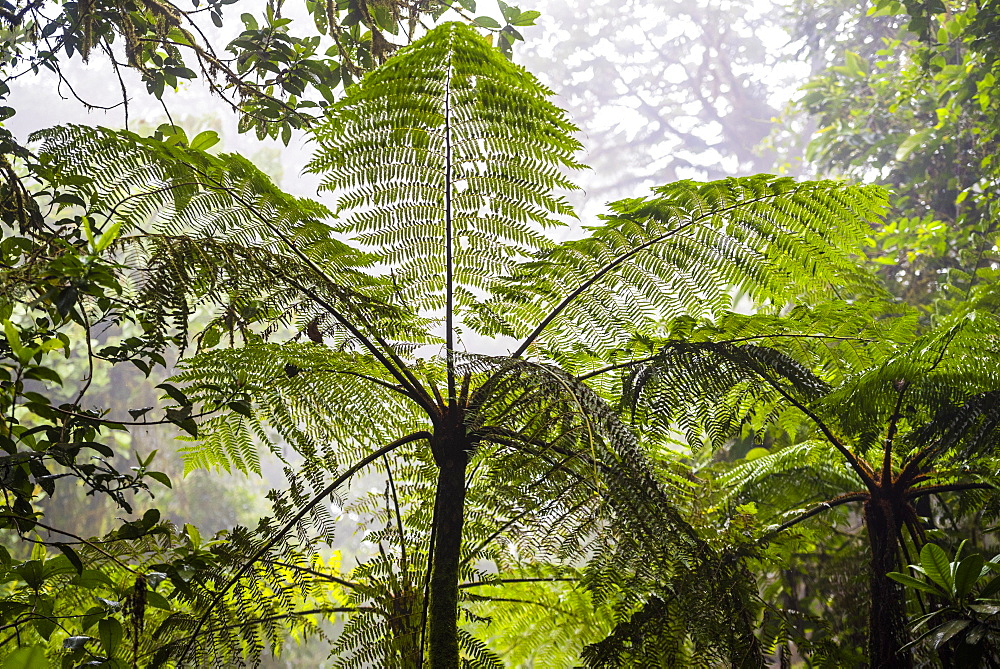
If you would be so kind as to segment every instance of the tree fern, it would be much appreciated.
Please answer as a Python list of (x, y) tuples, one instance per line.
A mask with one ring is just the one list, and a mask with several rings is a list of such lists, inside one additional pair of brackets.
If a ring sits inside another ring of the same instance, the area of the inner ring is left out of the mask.
[[(790, 323), (780, 325), (764, 347), (716, 329), (703, 331), (700, 337), (717, 341), (662, 342), (658, 353), (615, 368), (629, 370), (625, 383), (637, 412), (655, 412), (663, 430), (673, 426), (686, 430), (690, 440), (705, 437), (717, 446), (748, 423), (761, 435), (789, 412), (798, 416), (791, 424), (807, 425), (809, 440), (737, 466), (727, 477), (736, 494), (762, 495), (773, 504), (814, 505), (772, 527), (777, 531), (841, 505), (862, 502), (872, 549), (871, 584), (872, 608), (870, 650), (874, 663), (910, 661), (895, 652), (902, 644), (902, 595), (884, 576), (899, 564), (903, 529), (907, 529), (913, 543), (920, 546), (924, 537), (912, 502), (925, 495), (996, 488), (994, 444), (1000, 425), (997, 404), (1000, 376), (979, 361), (996, 355), (998, 321), (992, 313), (973, 310), (954, 315), (952, 322), (915, 334), (913, 316), (901, 315), (904, 330), (874, 320), (874, 331), (861, 330), (836, 365), (829, 364), (829, 341), (840, 342), (835, 321), (827, 334), (818, 320), (808, 336), (788, 336)], [(811, 454), (818, 448), (838, 455), (839, 467)], [(900, 332), (896, 338), (885, 337), (886, 332)]]
[[(691, 435), (707, 426), (717, 439), (752, 413), (760, 426), (821, 401), (848, 373), (818, 350), (808, 360), (761, 343), (670, 340), (670, 325), (725, 313), (740, 290), (770, 313), (768, 323), (727, 315), (716, 328), (762, 332), (777, 324), (789, 304), (844, 290), (861, 298), (878, 292), (847, 255), (885, 203), (883, 191), (829, 182), (803, 184), (768, 176), (663, 186), (648, 197), (612, 203), (610, 215), (583, 240), (554, 245), (544, 231), (572, 212), (554, 189), (572, 187), (562, 170), (575, 167), (573, 129), (534, 78), (502, 58), (468, 28), (450, 23), (433, 31), (350, 91), (316, 132), (318, 152), (310, 167), (338, 199), (335, 228), (322, 205), (284, 195), (241, 158), (206, 154), (125, 133), (67, 128), (41, 134), (43, 160), (94, 231), (121, 230), (112, 249), (133, 280), (122, 309), (144, 322), (150, 347), (172, 336), (187, 344), (189, 315), (199, 306), (213, 309), (213, 321), (192, 338), (198, 349), (166, 389), (177, 424), (197, 437), (185, 447), (189, 465), (255, 470), (253, 446), (276, 435), (303, 457), (301, 470), (289, 470), (289, 490), (272, 495), (275, 513), (255, 530), (234, 531), (186, 590), (189, 610), (165, 623), (159, 659), (187, 663), (223, 662), (277, 641), (272, 628), (241, 625), (290, 614), (295, 587), (313, 587), (305, 572), (278, 563), (310, 564), (317, 541), (332, 539), (325, 502), (362, 469), (378, 466), (386, 472), (387, 492), (357, 502), (369, 512), (380, 554), (354, 570), (346, 607), (355, 609), (336, 648), (342, 665), (429, 663), (432, 667), (496, 666), (495, 654), (468, 632), (490, 615), (484, 598), (459, 585), (490, 580), (478, 563), (492, 563), (501, 575), (527, 574), (541, 563), (586, 564), (581, 585), (593, 600), (616, 611), (615, 628), (583, 655), (595, 666), (672, 657), (679, 661), (761, 665), (760, 645), (750, 632), (758, 613), (740, 550), (724, 551), (700, 535), (677, 507), (694, 494), (689, 480), (647, 456), (671, 421), (683, 415)], [(487, 356), (462, 350), (462, 332), (519, 339), (511, 356)], [(653, 428), (641, 439), (608, 398), (626, 387), (637, 420)], [(685, 399), (697, 392), (720, 401), (726, 411), (706, 418), (709, 401), (649, 408), (653, 395)], [(669, 370), (698, 362), (708, 389)], [(795, 311), (782, 334), (806, 333), (810, 314)]]

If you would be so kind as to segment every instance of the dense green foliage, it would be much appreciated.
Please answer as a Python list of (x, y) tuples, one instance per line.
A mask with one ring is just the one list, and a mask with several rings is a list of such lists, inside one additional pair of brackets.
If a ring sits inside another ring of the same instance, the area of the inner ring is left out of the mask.
[[(987, 11), (915, 18), (942, 25), (935, 42), (888, 38), (884, 48), (905, 50), (904, 68), (868, 64), (857, 54), (810, 82), (802, 105), (826, 127), (810, 151), (829, 168), (892, 186), (758, 176), (671, 183), (607, 205), (607, 213), (568, 242), (552, 239), (575, 216), (566, 199), (580, 146), (550, 91), (465, 24), (445, 23), (398, 51), (378, 41), (408, 20), (396, 6), (366, 5), (341, 21), (354, 42), (335, 50), (336, 66), (315, 57), (311, 38), (263, 68), (324, 72), (318, 80), (287, 78), (284, 92), (227, 79), (247, 127), (272, 136), (306, 126), (316, 144), (311, 170), (334, 204), (287, 195), (244, 157), (213, 151), (217, 136), (164, 125), (151, 136), (78, 125), (39, 131), (26, 148), (5, 145), (0, 268), (0, 433), (2, 569), (0, 655), (9, 666), (231, 666), (253, 663), (303, 635), (327, 639), (334, 667), (757, 666), (801, 660), (821, 666), (961, 666), (994, 658), (993, 598), (982, 523), (1000, 513), (995, 446), (1000, 428), (998, 341), (992, 147), (997, 125)], [(287, 487), (269, 494), (270, 515), (209, 538), (135, 502), (173, 482), (146, 453), (123, 466), (114, 434), (151, 424), (171, 426), (180, 435), (186, 468), (259, 474), (265, 450), (283, 465)], [(98, 368), (131, 366), (153, 379), (180, 355), (156, 408), (133, 407), (128, 420), (89, 404)], [(75, 485), (133, 515), (97, 539), (51, 524), (48, 504)], [(82, 24), (60, 17), (65, 53), (108, 45), (113, 34), (136, 33), (143, 11), (106, 15), (101, 38), (73, 33)], [(134, 61), (157, 96), (177, 65), (139, 54)], [(333, 547), (353, 530), (372, 548), (345, 567)], [(975, 540), (946, 566), (946, 518), (952, 536), (973, 527)], [(372, 71), (334, 96), (350, 57)], [(907, 617), (917, 606), (931, 633), (910, 643)], [(926, 581), (899, 573), (918, 555)], [(503, 5), (512, 26), (535, 17)], [(323, 109), (301, 102), (306, 89), (324, 98)], [(288, 24), (272, 9), (268, 24), (280, 33)], [(912, 129), (932, 112), (937, 127)], [(363, 490), (350, 484), (371, 471)]]

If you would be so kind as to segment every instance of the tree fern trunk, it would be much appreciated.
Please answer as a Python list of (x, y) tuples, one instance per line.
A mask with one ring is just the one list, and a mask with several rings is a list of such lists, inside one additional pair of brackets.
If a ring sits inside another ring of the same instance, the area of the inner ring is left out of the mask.
[(439, 467), (435, 504), (436, 537), (433, 547), (429, 599), (428, 644), (430, 669), (457, 669), (460, 665), (457, 628), (458, 616), (458, 594), (460, 554), (464, 516), (465, 484), (468, 445), (461, 439), (444, 438), (435, 449), (435, 459)]
[(899, 496), (882, 495), (876, 494), (865, 504), (865, 516), (871, 549), (870, 597), (871, 605), (869, 620), (869, 661), (871, 669), (907, 669), (912, 667), (912, 657), (909, 651), (898, 650), (907, 642), (905, 602), (901, 588), (898, 583), (887, 577), (887, 573), (900, 570), (898, 539), (906, 502)]

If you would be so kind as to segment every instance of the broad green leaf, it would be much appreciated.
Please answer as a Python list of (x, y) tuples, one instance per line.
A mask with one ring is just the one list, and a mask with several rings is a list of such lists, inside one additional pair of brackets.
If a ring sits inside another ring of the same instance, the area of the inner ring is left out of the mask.
[(953, 637), (967, 628), (972, 621), (967, 620), (954, 620), (946, 622), (934, 630), (931, 636), (933, 646), (935, 649), (940, 647), (946, 643)]
[(978, 596), (983, 599), (987, 599), (991, 598), (999, 592), (1000, 592), (1000, 576), (995, 576), (983, 587)]
[(516, 26), (530, 26), (535, 25), (535, 20), (541, 16), (541, 12), (532, 10), (530, 11), (523, 12), (513, 21), (511, 23)]
[(487, 28), (500, 29), (502, 26), (496, 20), (491, 17), (487, 16), (481, 16), (475, 18), (474, 22), (478, 25)]
[(886, 575), (892, 579), (908, 587), (939, 596), (944, 594), (942, 590), (934, 585), (926, 582), (898, 572), (891, 572)]
[(972, 590), (978, 581), (985, 562), (985, 559), (980, 555), (974, 554), (968, 556), (962, 560), (957, 569), (955, 575), (955, 591), (956, 597), (960, 599), (966, 597)]
[(94, 249), (97, 254), (105, 250), (120, 234), (122, 224), (119, 220), (108, 227), (94, 245)]
[(923, 548), (920, 555), (921, 565), (929, 579), (939, 586), (950, 596), (954, 596), (954, 586), (951, 573), (951, 563), (943, 549), (936, 544), (928, 543)]
[(14, 355), (22, 364), (26, 364), (33, 354), (30, 348), (23, 346), (18, 329), (10, 320), (4, 320), (3, 326), (8, 345)]
[(116, 618), (110, 617), (104, 619), (99, 622), (98, 627), (99, 637), (106, 653), (108, 657), (112, 657), (123, 639), (124, 631), (120, 622)]

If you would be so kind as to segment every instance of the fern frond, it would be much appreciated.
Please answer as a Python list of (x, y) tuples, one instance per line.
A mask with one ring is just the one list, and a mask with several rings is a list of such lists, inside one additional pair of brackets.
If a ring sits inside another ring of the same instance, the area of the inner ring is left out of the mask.
[(559, 170), (580, 167), (573, 157), (580, 145), (570, 134), (575, 129), (547, 99), (551, 94), (532, 75), (506, 60), (465, 25), (447, 24), (400, 52), (331, 109), (327, 121), (316, 132), (319, 150), (307, 169), (323, 175), (322, 188), (337, 191), (341, 230), (369, 248), (377, 249), (392, 270), (402, 300), (420, 310), (445, 306), (445, 274), (452, 270), (455, 306), (461, 310), (493, 291), (497, 280), (520, 257), (550, 244), (538, 228), (558, 224), (558, 218), (573, 214), (565, 200), (552, 194), (555, 188), (573, 188)]
[(790, 301), (809, 300), (837, 289), (860, 295), (882, 295), (875, 282), (850, 259), (851, 246), (858, 244), (885, 206), (885, 191), (876, 187), (852, 187), (834, 182), (796, 183), (790, 179), (761, 175), (707, 183), (681, 182), (655, 189), (652, 197), (614, 202), (603, 226), (589, 228), (589, 237), (544, 250), (518, 267), (503, 295), (485, 304), (479, 311), (479, 326), (489, 332), (525, 339), (517, 354), (535, 342), (546, 355), (558, 357), (559, 350), (618, 348), (636, 333), (655, 333), (658, 320), (686, 315), (695, 317), (717, 315), (731, 306), (733, 291), (740, 291), (757, 303), (780, 309)]

